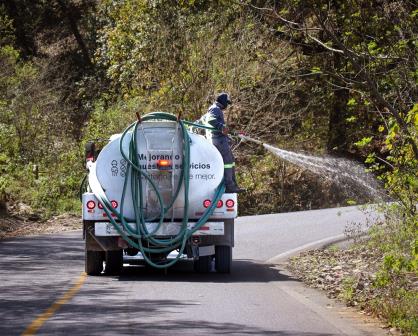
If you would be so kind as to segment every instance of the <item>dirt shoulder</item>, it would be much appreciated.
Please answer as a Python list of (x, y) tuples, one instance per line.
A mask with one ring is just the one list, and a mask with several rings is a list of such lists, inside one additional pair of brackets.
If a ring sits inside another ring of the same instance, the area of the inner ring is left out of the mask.
[[(355, 301), (355, 293), (368, 291), (375, 277), (377, 261), (369, 254), (365, 251), (355, 251), (349, 248), (344, 249), (335, 246), (324, 250), (313, 250), (304, 252), (289, 261), (288, 266), (292, 273), (307, 284), (312, 287), (324, 290), (329, 298), (345, 299), (348, 305), (363, 307), (361, 302)], [(350, 292), (348, 290), (350, 285)]]
[[(389, 321), (384, 317), (381, 308), (377, 307), (376, 303), (383, 297), (388, 294), (375, 285), (381, 262), (381, 256), (374, 254), (368, 249), (366, 244), (360, 244), (341, 247), (335, 245), (323, 250), (313, 250), (304, 252), (297, 256), (290, 259), (286, 266), (292, 274), (292, 275), (311, 287), (325, 291), (328, 297), (342, 302), (348, 306), (357, 308), (364, 315), (380, 319), (386, 326), (389, 335), (414, 335), (414, 331), (402, 333), (399, 329), (393, 327)], [(411, 291), (414, 291), (414, 279), (411, 279)], [(396, 304), (392, 298), (386, 303), (392, 305)], [(414, 324), (414, 317), (409, 316), (413, 319), (410, 323)]]
[(82, 227), (80, 216), (68, 214), (55, 216), (46, 221), (38, 220), (33, 220), (21, 216), (13, 215), (7, 215), (0, 217), (0, 239), (12, 238), (13, 237), (25, 236), (56, 233), (81, 229)]

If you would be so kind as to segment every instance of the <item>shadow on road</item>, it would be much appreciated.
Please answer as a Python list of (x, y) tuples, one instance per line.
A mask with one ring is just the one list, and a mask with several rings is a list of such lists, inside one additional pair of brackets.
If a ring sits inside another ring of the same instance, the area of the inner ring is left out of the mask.
[[(333, 334), (307, 332), (271, 330), (250, 325), (251, 321), (247, 324), (210, 322), (203, 319), (187, 319), (182, 312), (187, 302), (171, 300), (149, 300), (137, 302), (136, 306), (127, 306), (120, 302), (114, 302), (108, 307), (101, 307), (99, 312), (94, 305), (81, 305), (71, 304), (66, 306), (65, 310), (51, 320), (48, 325), (40, 330), (40, 335), (88, 335), (92, 336), (121, 335), (143, 335), (147, 336), (170, 335), (264, 335), (291, 336), (329, 336)], [(172, 310), (178, 310), (178, 316), (169, 320), (160, 319)]]
[(0, 335), (19, 335), (33, 318), (45, 310), (65, 291), (71, 286), (75, 277), (79, 276), (83, 268), (83, 246), (80, 233), (73, 233), (64, 235), (50, 235), (9, 239), (0, 241)]
[[(267, 283), (277, 281), (295, 281), (282, 273), (273, 265), (258, 263), (252, 260), (233, 260), (233, 272), (229, 274), (194, 274), (191, 261), (180, 263), (166, 272), (146, 267), (137, 266), (125, 267), (121, 275), (116, 277), (101, 276), (97, 277), (89, 277), (79, 293), (59, 310), (39, 331), (39, 335), (213, 335), (246, 335), (317, 336), (326, 334), (309, 333), (297, 331), (280, 331), (254, 326), (254, 322), (242, 323), (228, 323), (209, 321), (205, 318), (206, 311), (202, 312), (196, 320), (190, 312), (199, 307), (195, 301), (175, 300), (166, 295), (165, 299), (153, 300), (139, 299), (132, 297), (133, 282), (145, 284), (151, 282), (178, 283)], [(0, 299), (2, 303), (0, 309), (0, 335), (19, 335), (30, 323), (37, 316), (46, 309), (71, 286), (75, 279), (82, 272), (84, 263), (83, 246), (80, 234), (63, 235), (23, 238), (0, 242)], [(236, 314), (240, 315), (240, 307), (236, 307)]]
[(124, 267), (122, 274), (118, 278), (119, 281), (151, 281), (174, 282), (197, 282), (220, 283), (265, 283), (275, 281), (299, 281), (281, 273), (276, 264), (270, 264), (258, 263), (252, 260), (239, 259), (233, 261), (232, 271), (231, 274), (208, 273), (204, 274), (194, 273), (191, 261), (184, 261), (180, 262), (175, 266), (165, 271), (142, 266), (134, 266)]

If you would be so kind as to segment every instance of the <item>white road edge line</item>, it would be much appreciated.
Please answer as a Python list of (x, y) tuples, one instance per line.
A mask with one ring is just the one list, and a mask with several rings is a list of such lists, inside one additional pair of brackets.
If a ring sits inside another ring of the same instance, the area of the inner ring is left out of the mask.
[(309, 243), (303, 245), (296, 248), (283, 253), (277, 255), (265, 261), (265, 263), (270, 264), (275, 264), (283, 261), (293, 256), (305, 251), (312, 249), (316, 249), (325, 247), (327, 245), (350, 239), (344, 234), (334, 236), (330, 237)]

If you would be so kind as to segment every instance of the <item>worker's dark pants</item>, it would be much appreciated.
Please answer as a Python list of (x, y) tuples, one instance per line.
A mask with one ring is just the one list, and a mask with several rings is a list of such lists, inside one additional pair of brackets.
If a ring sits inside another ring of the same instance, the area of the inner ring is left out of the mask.
[(220, 137), (212, 138), (212, 142), (221, 154), (224, 162), (224, 175), (225, 183), (226, 187), (232, 187), (236, 186), (235, 169), (235, 160), (231, 150), (228, 137), (224, 136)]

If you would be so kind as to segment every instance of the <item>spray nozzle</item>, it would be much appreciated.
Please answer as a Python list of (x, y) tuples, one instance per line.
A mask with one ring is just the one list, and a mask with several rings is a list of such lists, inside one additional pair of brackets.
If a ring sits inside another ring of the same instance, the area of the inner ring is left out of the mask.
[(243, 131), (242, 133), (238, 133), (237, 136), (244, 141), (248, 141), (253, 142), (260, 145), (263, 145), (263, 142), (257, 139), (252, 138), (245, 133)]

